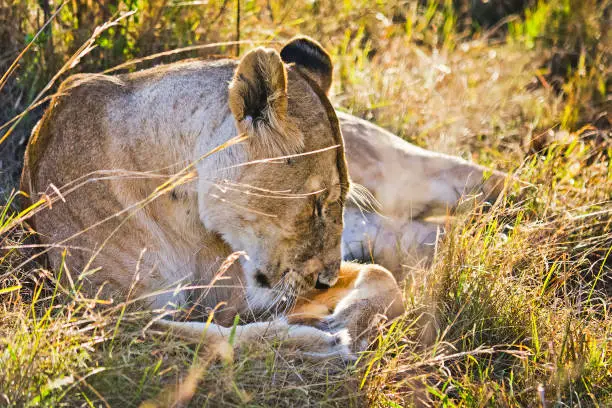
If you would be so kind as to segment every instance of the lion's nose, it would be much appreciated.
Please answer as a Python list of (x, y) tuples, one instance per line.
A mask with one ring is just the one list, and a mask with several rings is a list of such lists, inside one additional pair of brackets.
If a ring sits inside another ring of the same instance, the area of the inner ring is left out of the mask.
[(315, 285), (315, 289), (329, 289), (330, 287), (331, 286), (327, 283), (321, 281), (321, 275), (323, 274), (319, 274)]
[(312, 258), (305, 263), (305, 275), (310, 277), (314, 280), (315, 275), (316, 277), (315, 289), (326, 289), (333, 286), (336, 282), (338, 278), (340, 263), (340, 261), (335, 262), (325, 265), (323, 263), (320, 259)]
[(315, 286), (316, 289), (327, 289), (335, 285), (338, 279), (340, 265), (339, 261), (327, 265), (326, 267), (319, 272)]

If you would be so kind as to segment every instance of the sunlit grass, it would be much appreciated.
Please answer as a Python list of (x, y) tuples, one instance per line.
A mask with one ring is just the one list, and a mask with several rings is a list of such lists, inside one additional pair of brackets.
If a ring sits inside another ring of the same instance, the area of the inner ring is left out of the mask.
[[(561, 0), (535, 3), (523, 16), (513, 19), (504, 35), (459, 31), (457, 14), (448, 1), (406, 5), (400, 2), (310, 2), (292, 6), (275, 1), (242, 4), (241, 39), (263, 40), (282, 39), (300, 31), (324, 42), (335, 62), (335, 81), (331, 97), (337, 107), (379, 123), (418, 145), (462, 156), (512, 173), (524, 183), (510, 185), (505, 197), (488, 210), (477, 208), (447, 232), (430, 269), (417, 272), (405, 290), (406, 314), (380, 331), (375, 343), (355, 366), (307, 361), (280, 352), (274, 345), (241, 350), (231, 362), (211, 360), (200, 348), (146, 327), (155, 314), (117, 306), (108, 310), (70, 288), (58, 285), (54, 274), (42, 265), (21, 265), (36, 249), (29, 247), (27, 217), (53, 203), (43, 200), (33, 208), (19, 208), (15, 192), (7, 197), (0, 215), (2, 251), (0, 267), (0, 406), (139, 406), (166, 406), (178, 400), (197, 406), (406, 406), (423, 404), (441, 406), (610, 406), (612, 402), (611, 330), (612, 167), (604, 131), (591, 122), (600, 117), (608, 86), (609, 62), (599, 15), (609, 2)], [(76, 69), (102, 71), (133, 57), (198, 43), (235, 39), (235, 7), (222, 1), (190, 6), (141, 2), (142, 9), (124, 20), (120, 29), (98, 34), (94, 54), (81, 54)], [(55, 22), (55, 55), (45, 55), (45, 43), (39, 38), (14, 74), (31, 87), (22, 107), (26, 109), (58, 71), (71, 69), (74, 53), (93, 31), (76, 30), (77, 16), (70, 3), (62, 14), (64, 27)], [(560, 78), (549, 62), (558, 48), (572, 50), (575, 61)], [(32, 16), (22, 24), (35, 34), (39, 27)], [(117, 11), (136, 9), (135, 2), (121, 2)], [(232, 46), (219, 46), (219, 52), (234, 52)]]

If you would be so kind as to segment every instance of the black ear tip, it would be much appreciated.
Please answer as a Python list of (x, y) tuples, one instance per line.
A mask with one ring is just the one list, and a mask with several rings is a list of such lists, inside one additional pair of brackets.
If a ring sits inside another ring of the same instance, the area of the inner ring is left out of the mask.
[(294, 63), (315, 71), (323, 73), (329, 73), (333, 70), (331, 59), (329, 55), (317, 41), (308, 37), (302, 36), (293, 39), (286, 44), (281, 51), (281, 59), (286, 63)]
[(320, 43), (313, 39), (309, 37), (304, 36), (300, 36), (292, 39), (285, 45), (281, 51), (281, 59), (283, 55), (288, 56), (294, 55), (296, 53), (306, 53), (326, 59), (330, 60), (329, 56)]

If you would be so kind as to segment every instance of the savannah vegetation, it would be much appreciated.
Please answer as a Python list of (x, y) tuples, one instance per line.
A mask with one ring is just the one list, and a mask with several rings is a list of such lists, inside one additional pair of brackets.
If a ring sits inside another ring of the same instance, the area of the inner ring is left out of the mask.
[[(610, 92), (611, 8), (610, 0), (418, 0), (339, 1), (217, 0), (0, 0), (0, 297), (0, 406), (169, 406), (176, 403), (192, 406), (441, 406), (445, 407), (514, 406), (612, 406), (612, 188)], [(201, 353), (201, 347), (146, 328), (154, 313), (132, 310), (121, 303), (106, 305), (79, 292), (78, 271), (49, 271), (35, 256), (40, 249), (31, 246), (28, 217), (52, 204), (43, 198), (27, 209), (19, 205), (18, 180), (24, 146), (49, 97), (68, 74), (79, 72), (126, 72), (184, 58), (239, 54), (259, 43), (272, 46), (301, 32), (319, 40), (331, 54), (335, 68), (331, 99), (337, 108), (368, 119), (423, 147), (459, 156), (513, 174), (503, 198), (488, 207), (476, 207), (446, 230), (430, 266), (415, 266), (405, 287), (406, 314), (378, 330), (378, 338), (356, 364), (312, 362), (281, 353), (273, 343), (240, 351), (235, 354)], [(62, 287), (55, 276), (71, 272), (74, 284)]]

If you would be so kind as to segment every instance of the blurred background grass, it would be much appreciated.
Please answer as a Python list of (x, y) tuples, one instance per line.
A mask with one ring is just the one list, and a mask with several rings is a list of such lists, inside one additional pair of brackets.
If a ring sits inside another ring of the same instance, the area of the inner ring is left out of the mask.
[[(68, 72), (101, 72), (133, 59), (184, 47), (235, 40), (263, 41), (273, 45), (298, 33), (313, 36), (331, 52), (335, 67), (331, 99), (336, 107), (385, 126), (410, 142), (511, 172), (533, 187), (528, 192), (513, 186), (505, 200), (486, 214), (477, 211), (448, 232), (430, 270), (420, 272), (423, 278), (406, 288), (407, 314), (384, 331), (363, 365), (352, 369), (298, 363), (273, 351), (244, 352), (234, 364), (210, 366), (196, 375), (192, 369), (199, 356), (192, 348), (163, 336), (143, 337), (140, 327), (151, 317), (146, 313), (122, 315), (98, 309), (72, 293), (56, 302), (54, 292), (44, 292), (53, 274), (41, 268), (24, 271), (12, 245), (20, 242), (9, 195), (17, 185), (25, 142), (45, 106), (34, 107), (8, 134), (11, 124), (0, 129), (0, 135), (8, 136), (0, 145), (0, 187), (7, 203), (0, 219), (3, 252), (0, 265), (0, 402), (7, 405), (134, 406), (191, 376), (198, 377), (200, 386), (191, 404), (248, 406), (369, 405), (394, 407), (415, 404), (453, 406), (612, 406), (611, 319), (609, 309), (611, 296), (612, 190), (610, 91), (610, 0), (422, 0), (418, 1), (132, 0), (0, 1), (0, 72), (8, 72), (19, 52), (32, 43), (12, 74), (0, 83), (0, 126), (26, 110), (61, 68), (101, 24), (127, 12), (136, 11), (96, 37), (96, 47)], [(191, 50), (140, 62), (121, 70), (133, 70), (179, 59), (215, 55), (235, 56), (252, 46), (245, 44)], [(46, 94), (51, 94), (60, 81), (56, 81)]]
[[(546, 138), (548, 129), (573, 131), (588, 123), (603, 131), (611, 126), (606, 108), (609, 101), (610, 2), (606, 0), (530, 0), (361, 1), (161, 0), (73, 0), (65, 2), (51, 23), (34, 39), (37, 33), (63, 3), (51, 0), (25, 1), (2, 0), (0, 7), (0, 72), (5, 72), (22, 49), (34, 38), (33, 46), (20, 62), (18, 70), (1, 89), (0, 124), (22, 112), (66, 61), (89, 37), (96, 27), (125, 11), (137, 11), (97, 37), (95, 49), (70, 72), (100, 72), (131, 59), (183, 47), (231, 40), (282, 41), (299, 32), (317, 38), (332, 53), (336, 65), (333, 98), (336, 106), (375, 121), (415, 143), (451, 153), (490, 155), (513, 148), (517, 139), (525, 152), (534, 138)], [(9, 185), (14, 185), (25, 142), (34, 123), (41, 115), (42, 107), (29, 114), (9, 140), (1, 146), (2, 172)], [(180, 53), (131, 66), (131, 70), (178, 59), (216, 54), (237, 55), (237, 46), (225, 46)], [(509, 168), (522, 156), (518, 151), (496, 158), (512, 162), (498, 167)], [(605, 132), (590, 130), (605, 138)]]

